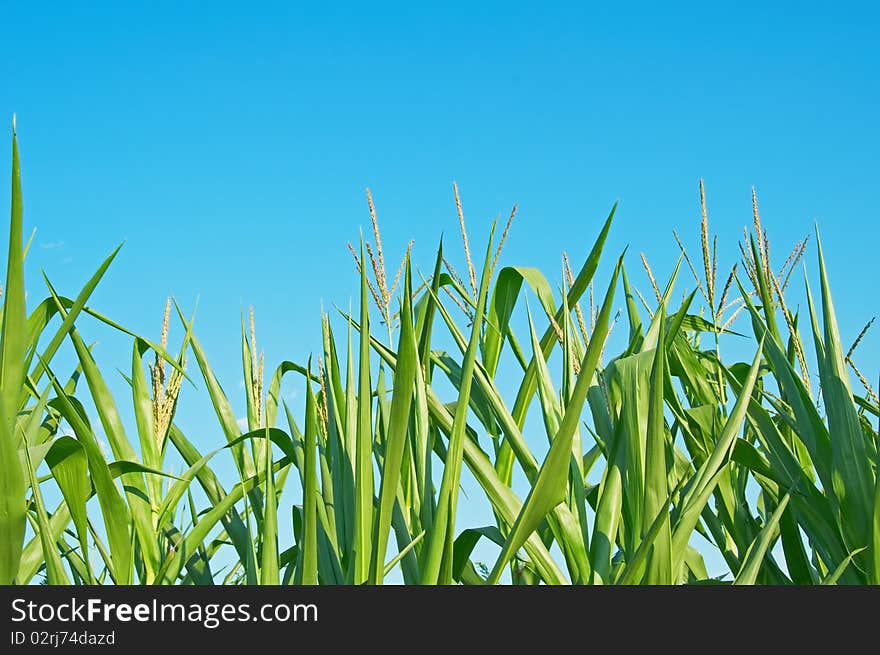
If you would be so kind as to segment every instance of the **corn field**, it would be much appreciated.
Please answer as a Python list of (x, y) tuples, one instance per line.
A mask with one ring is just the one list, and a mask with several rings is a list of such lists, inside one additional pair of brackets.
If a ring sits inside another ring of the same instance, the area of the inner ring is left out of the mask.
[[(192, 316), (170, 299), (159, 338), (136, 334), (89, 302), (116, 255), (114, 250), (79, 291), (58, 288), (45, 276), (24, 286), (25, 243), (18, 147), (13, 127), (11, 209), (0, 350), (0, 584), (286, 585), (403, 583), (433, 585), (880, 584), (880, 476), (878, 472), (878, 397), (856, 363), (858, 343), (842, 344), (818, 234), (796, 245), (784, 263), (773, 262), (756, 201), (734, 270), (721, 272), (703, 200), (699, 253), (692, 257), (677, 238), (681, 256), (669, 280), (656, 280), (646, 257), (603, 252), (615, 215), (613, 207), (580, 265), (566, 255), (559, 275), (549, 278), (536, 269), (502, 264), (503, 245), (516, 213), (490, 235), (486, 252), (471, 252), (457, 187), (455, 193), (466, 270), (456, 271), (439, 245), (425, 276), (413, 264), (409, 247), (399, 265), (387, 269), (376, 214), (368, 194), (373, 240), (351, 245), (359, 300), (352, 310), (320, 315), (321, 352), (306, 362), (265, 362), (257, 347), (253, 311), (241, 327), (241, 350), (248, 423), (242, 428), (198, 338)], [(118, 362), (131, 393), (114, 396), (88, 345), (90, 325), (107, 324), (131, 344), (131, 362)], [(195, 384), (209, 396), (217, 421), (194, 440), (175, 423), (181, 387)], [(492, 511), (487, 525), (462, 525), (462, 475), (467, 471)], [(305, 385), (304, 411), (291, 409), (279, 390), (290, 376)], [(735, 331), (750, 353), (745, 362), (724, 356), (722, 342)], [(646, 295), (631, 285), (626, 267), (634, 259), (651, 281)], [(795, 285), (805, 289), (807, 312), (797, 312), (785, 299)], [(820, 285), (814, 290), (800, 273), (802, 265), (817, 267)], [(62, 351), (75, 356), (76, 370), (63, 372), (55, 366)], [(710, 575), (705, 562), (708, 552), (724, 564), (723, 575)], [(168, 343), (172, 321), (184, 332), (179, 344)], [(485, 564), (474, 557), (478, 544), (496, 557)], [(608, 338), (613, 329), (625, 346), (614, 353)], [(123, 424), (121, 408), (134, 411), (134, 424)]]

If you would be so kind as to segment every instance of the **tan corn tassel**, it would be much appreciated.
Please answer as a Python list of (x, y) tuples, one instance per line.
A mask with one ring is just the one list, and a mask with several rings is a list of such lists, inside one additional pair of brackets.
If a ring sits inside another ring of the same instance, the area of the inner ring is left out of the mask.
[(721, 318), (725, 309), (726, 300), (737, 270), (737, 264), (734, 264), (728, 277), (722, 292), (716, 315), (714, 318), (713, 322), (717, 323)]
[(384, 256), (381, 239), (376, 212), (370, 189), (366, 188), (366, 193), (378, 258), (378, 266), (374, 261), (374, 268), (376, 275), (377, 282), (382, 292), (383, 298), (387, 298), (387, 282), (385, 274), (385, 265)]
[(699, 182), (699, 187), (701, 211), (701, 225), (700, 229), (701, 237), (701, 245), (708, 298), (707, 298), (710, 310), (714, 312), (714, 292), (715, 282), (714, 280), (712, 260), (709, 249), (709, 242), (708, 219), (704, 183), (701, 178)]
[(249, 321), (251, 353), (251, 364), (252, 386), (251, 392), (254, 412), (261, 427), (266, 427), (263, 425), (264, 419), (262, 412), (263, 381), (264, 369), (264, 353), (261, 352), (258, 358), (257, 351), (255, 329), (255, 322), (253, 306), (249, 306)]
[(651, 269), (644, 253), (640, 253), (640, 257), (644, 268), (648, 276), (650, 282), (652, 286), (658, 304), (661, 302), (662, 298), (657, 284)]
[[(575, 311), (580, 331), (585, 345), (588, 343), (588, 333), (580, 304), (579, 301), (575, 303)], [(574, 283), (574, 278), (567, 254), (564, 250), (563, 252), (563, 259), (566, 278), (570, 290)]]
[(517, 205), (515, 202), (508, 218), (500, 239), (499, 243), (493, 257), (492, 263), (490, 268), (490, 272), (494, 272), (496, 266), (504, 245), (510, 229), (512, 222), (516, 215), (517, 211)]

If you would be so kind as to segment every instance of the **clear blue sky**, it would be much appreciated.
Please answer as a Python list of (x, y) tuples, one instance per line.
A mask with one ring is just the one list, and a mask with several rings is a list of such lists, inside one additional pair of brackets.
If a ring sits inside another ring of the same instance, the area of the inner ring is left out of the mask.
[[(698, 178), (706, 178), (711, 226), (719, 234), (721, 262), (727, 268), (737, 259), (736, 240), (751, 219), (750, 187), (756, 185), (777, 260), (818, 221), (824, 242), (844, 339), (848, 342), (877, 310), (879, 99), (878, 11), (867, 3), (829, 2), (821, 9), (786, 3), (600, 3), (553, 3), (521, 7), (510, 3), (366, 4), (262, 3), (258, 12), (241, 4), (167, 2), (140, 8), (98, 2), (91, 8), (4, 2), (0, 48), (0, 118), (17, 112), (23, 163), (26, 229), (39, 228), (28, 267), (30, 293), (41, 296), (40, 267), (67, 293), (74, 293), (106, 254), (124, 238), (126, 245), (94, 299), (95, 306), (139, 331), (157, 335), (165, 297), (172, 293), (187, 309), (200, 297), (197, 331), (230, 395), (241, 405), (239, 310), (256, 306), (259, 340), (272, 364), (283, 358), (303, 361), (319, 344), (318, 308), (347, 304), (357, 285), (345, 243), (369, 224), (363, 188), (373, 189), (388, 257), (397, 260), (410, 237), (416, 239), (416, 260), (426, 269), (441, 231), (452, 237), (457, 229), (450, 182), (457, 179), (478, 252), (490, 219), (519, 202), (520, 212), (504, 263), (539, 266), (555, 278), (561, 250), (582, 259), (614, 200), (622, 201), (605, 264), (630, 243), (629, 267), (641, 288), (637, 253), (644, 250), (659, 275), (667, 275), (678, 253), (670, 232), (676, 227), (697, 250)], [(85, 336), (101, 341), (95, 354), (106, 367), (128, 367), (131, 343), (93, 324)], [(202, 402), (182, 416), (206, 450), (216, 437)], [(876, 330), (861, 345), (864, 372), (876, 382), (880, 365)], [(0, 179), (8, 180), (8, 155), (0, 156)], [(806, 259), (815, 273), (815, 248)]]

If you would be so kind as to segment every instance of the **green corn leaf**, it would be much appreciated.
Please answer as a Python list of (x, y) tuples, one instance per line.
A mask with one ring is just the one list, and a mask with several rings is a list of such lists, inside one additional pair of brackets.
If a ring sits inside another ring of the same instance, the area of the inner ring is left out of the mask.
[(12, 146), (12, 199), (6, 279), (3, 294), (2, 332), (0, 332), (0, 534), (4, 535), (0, 541), (0, 584), (7, 585), (14, 581), (19, 568), (26, 526), (25, 513), (25, 476), (18, 465), (19, 459), (17, 453), (21, 437), (17, 429), (18, 400), (25, 376), (25, 357), (27, 333), (22, 243), (22, 199), (20, 165), (17, 139), (13, 125)]
[(832, 435), (831, 444), (832, 485), (839, 504), (844, 537), (850, 550), (866, 547), (870, 540), (870, 526), (873, 519), (875, 479), (849, 384), (849, 375), (844, 362), (844, 351), (841, 343), (822, 250), (821, 241), (817, 231), (817, 240), (824, 328), (825, 365), (820, 368), (824, 405), (828, 415), (829, 431)]
[(439, 495), (436, 519), (429, 540), (422, 578), (426, 584), (448, 584), (452, 582), (453, 536), (466, 429), (467, 411), (481, 333), (491, 271), (489, 265), (491, 254), (492, 238), (490, 234), (478, 295), (476, 312), (471, 335), (462, 368), (462, 383), (459, 393)]
[(416, 372), (419, 366), (412, 313), (411, 273), (410, 265), (407, 260), (404, 277), (404, 300), (400, 315), (401, 324), (397, 364), (394, 374), (393, 398), (390, 409), (388, 436), (386, 440), (375, 529), (373, 537), (370, 584), (381, 584), (384, 573), (384, 563), (391, 524), (393, 507), (396, 499), (407, 438)]
[[(572, 439), (579, 423), (582, 410), (607, 333), (616, 282), (622, 266), (621, 257), (613, 275), (591, 339), (580, 368), (580, 372), (557, 433), (553, 439), (551, 447), (534, 484), (487, 581), (490, 585), (496, 583), (509, 560), (549, 512), (564, 499), (568, 481), (568, 473), (572, 450)], [(534, 338), (535, 358), (540, 357), (540, 344)]]
[(749, 401), (758, 376), (764, 339), (763, 338), (734, 407), (723, 428), (714, 449), (708, 458), (695, 474), (682, 502), (682, 508), (673, 531), (672, 542), (673, 572), (678, 570), (684, 558), (688, 541), (711, 494), (718, 483), (719, 476), (727, 462), (739, 431), (746, 416)]
[(52, 585), (69, 585), (70, 581), (66, 573), (56, 544), (52, 537), (49, 521), (33, 465), (25, 448), (25, 456), (26, 468), (32, 492), (32, 497), (37, 517), (37, 527), (42, 547), (47, 576), (47, 584)]
[(317, 509), (321, 501), (318, 489), (316, 456), (317, 440), (317, 411), (316, 402), (308, 377), (306, 383), (306, 415), (303, 474), (304, 483), (303, 498), (303, 525), (304, 537), (301, 549), (302, 555), (302, 564), (301, 583), (308, 585), (318, 584), (318, 522)]
[(653, 522), (660, 518), (661, 524), (650, 555), (645, 580), (646, 584), (671, 584), (673, 580), (671, 549), (671, 527), (665, 500), (668, 495), (668, 477), (670, 464), (667, 455), (668, 447), (664, 419), (664, 386), (666, 378), (665, 353), (663, 343), (665, 316), (663, 305), (658, 312), (660, 319), (660, 334), (659, 345), (655, 347), (654, 358), (651, 374), (647, 423), (645, 462), (645, 483), (642, 532), (642, 538), (646, 537)]
[[(374, 485), (373, 474), (372, 390), (370, 380), (370, 329), (367, 290), (366, 265), (361, 265), (360, 303), (360, 336), (358, 370), (356, 429), (351, 433), (356, 437), (353, 451), (355, 466), (354, 484), (355, 488), (354, 563), (354, 584), (360, 584), (367, 580), (370, 561), (371, 534), (373, 522)], [(359, 261), (365, 262), (363, 244)]]
[[(88, 534), (86, 504), (91, 495), (92, 487), (88, 475), (88, 462), (84, 447), (75, 439), (66, 435), (54, 440), (45, 458), (53, 476), (61, 491), (75, 527), (86, 569), (91, 577), (91, 568), (89, 562)], [(93, 579), (89, 578), (88, 583), (94, 583)]]
[(280, 578), (278, 546), (277, 507), (276, 500), (275, 477), (273, 467), (271, 442), (269, 438), (269, 428), (264, 428), (265, 438), (261, 451), (263, 455), (263, 467), (266, 485), (263, 522), (260, 536), (262, 548), (260, 570), (260, 585), (280, 585)]
[(47, 367), (47, 372), (58, 394), (58, 398), (50, 404), (57, 409), (72, 428), (87, 457), (90, 475), (97, 495), (107, 534), (110, 551), (110, 557), (108, 561), (111, 576), (116, 584), (131, 584), (133, 575), (134, 555), (132, 551), (131, 516), (129, 509), (115, 484), (111, 473), (97, 440), (80, 407), (75, 406), (71, 399), (67, 398), (59, 384)]

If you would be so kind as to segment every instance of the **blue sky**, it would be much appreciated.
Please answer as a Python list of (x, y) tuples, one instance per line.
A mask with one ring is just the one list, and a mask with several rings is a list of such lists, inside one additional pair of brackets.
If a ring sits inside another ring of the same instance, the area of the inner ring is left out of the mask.
[[(92, 304), (140, 332), (157, 335), (165, 297), (172, 293), (187, 310), (200, 297), (196, 330), (230, 396), (240, 397), (239, 313), (251, 303), (257, 310), (258, 337), (270, 361), (303, 360), (319, 345), (318, 309), (347, 304), (357, 285), (346, 243), (369, 225), (363, 188), (373, 189), (388, 257), (397, 261), (410, 237), (416, 240), (415, 259), (427, 269), (441, 232), (454, 238), (457, 228), (450, 184), (457, 179), (476, 250), (481, 252), (489, 222), (518, 202), (520, 210), (503, 263), (538, 266), (554, 277), (562, 249), (582, 260), (615, 199), (621, 204), (609, 241), (604, 281), (614, 255), (630, 244), (628, 263), (636, 284), (646, 290), (637, 255), (644, 250), (659, 277), (668, 274), (678, 253), (670, 231), (677, 229), (697, 253), (698, 178), (706, 179), (711, 227), (719, 236), (721, 265), (727, 269), (737, 258), (736, 241), (751, 218), (750, 187), (755, 184), (777, 261), (819, 222), (844, 340), (849, 342), (878, 308), (876, 298), (878, 119), (877, 9), (840, 1), (821, 8), (769, 3), (621, 3), (594, 9), (587, 3), (447, 3), (440, 5), (262, 3), (258, 13), (241, 4), (168, 3), (140, 7), (94, 2), (90, 8), (5, 2), (0, 58), (0, 118), (17, 112), (23, 163), (26, 229), (39, 228), (28, 267), (30, 293), (41, 296), (40, 267), (65, 291), (73, 294), (115, 245), (127, 242)], [(95, 357), (109, 368), (128, 366), (131, 343), (93, 324), (83, 331), (99, 343)], [(206, 450), (215, 440), (205, 398), (182, 417)], [(875, 382), (880, 366), (876, 331), (861, 346), (862, 369)], [(8, 179), (8, 156), (1, 156), (0, 179)], [(806, 260), (815, 274), (814, 239)]]

